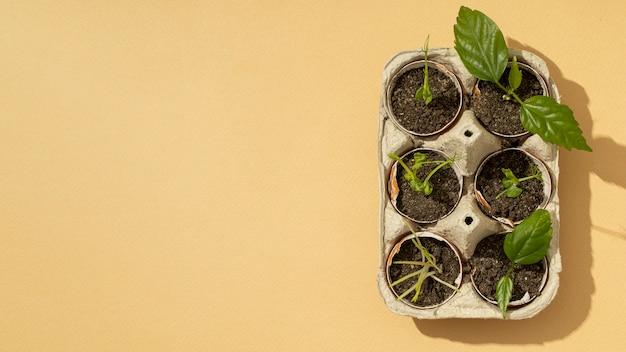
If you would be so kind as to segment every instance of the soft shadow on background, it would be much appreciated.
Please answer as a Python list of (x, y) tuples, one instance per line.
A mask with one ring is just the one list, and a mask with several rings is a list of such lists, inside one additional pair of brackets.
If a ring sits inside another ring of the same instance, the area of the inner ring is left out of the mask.
[(477, 322), (471, 319), (425, 320), (413, 319), (415, 325), (424, 335), (475, 344), (492, 343), (515, 344), (538, 344), (563, 338), (575, 331), (587, 319), (591, 306), (591, 297), (595, 290), (591, 269), (593, 263), (591, 243), (591, 228), (626, 240), (626, 234), (615, 232), (600, 224), (592, 225), (590, 214), (591, 195), (590, 182), (590, 174), (594, 173), (604, 181), (626, 188), (625, 166), (626, 162), (626, 147), (607, 137), (592, 138), (592, 118), (588, 107), (589, 99), (583, 87), (564, 78), (557, 65), (536, 49), (507, 37), (509, 47), (533, 52), (544, 59), (563, 99), (562, 103), (567, 104), (573, 111), (593, 152), (560, 150), (560, 175), (559, 184), (560, 210), (560, 250), (562, 257), (563, 270), (560, 274), (560, 286), (557, 295), (551, 304), (536, 316), (530, 319), (514, 321), (488, 320)]

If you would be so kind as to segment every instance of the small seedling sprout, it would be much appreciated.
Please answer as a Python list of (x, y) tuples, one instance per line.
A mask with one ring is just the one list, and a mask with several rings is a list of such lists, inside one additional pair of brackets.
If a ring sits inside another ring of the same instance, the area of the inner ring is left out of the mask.
[(517, 57), (513, 56), (509, 73), (508, 80), (508, 87), (505, 87), (498, 81), (497, 85), (502, 89), (506, 91), (506, 94), (502, 97), (506, 100), (510, 100), (512, 96), (518, 103), (523, 104), (523, 102), (519, 96), (514, 92), (521, 85), (522, 79), (522, 72), (519, 68), (517, 61)]
[(436, 276), (437, 273), (442, 273), (441, 267), (437, 265), (436, 260), (421, 243), (417, 234), (408, 222), (409, 221), (403, 220), (414, 236), (411, 240), (414, 245), (419, 249), (422, 259), (421, 261), (394, 261), (393, 264), (414, 265), (420, 267), (417, 270), (402, 277), (390, 284), (391, 287), (395, 286), (407, 280), (417, 276), (418, 278), (417, 282), (403, 293), (399, 295), (397, 299), (400, 300), (404, 298), (414, 291), (414, 295), (410, 301), (416, 303), (421, 292), (421, 288), (426, 278), (430, 277), (436, 281), (458, 292), (461, 292), (458, 288)]
[(424, 81), (423, 86), (419, 88), (416, 92), (415, 96), (415, 100), (423, 100), (426, 106), (431, 102), (433, 97), (432, 92), (430, 88), (429, 82), (428, 63), (428, 47), (429, 37), (428, 35), (423, 48), (424, 56)]
[[(391, 152), (388, 156), (399, 163), (405, 171), (404, 177), (409, 183), (411, 189), (417, 192), (421, 192), (428, 196), (434, 191), (429, 181), (436, 172), (442, 168), (453, 163), (455, 161), (454, 157), (446, 160), (440, 160), (428, 161), (425, 153), (416, 152), (413, 156), (414, 162), (412, 168), (409, 168), (405, 162), (397, 155)], [(417, 172), (424, 164), (439, 164), (429, 172), (423, 181), (417, 176)]]
[(505, 176), (502, 180), (502, 184), (505, 189), (501, 192), (494, 198), (498, 199), (505, 194), (510, 198), (517, 198), (523, 191), (522, 187), (517, 186), (522, 182), (527, 181), (533, 179), (537, 179), (543, 184), (542, 174), (538, 167), (532, 163), (530, 163), (531, 167), (533, 170), (533, 174), (529, 176), (518, 179), (510, 169), (506, 168), (501, 169)]

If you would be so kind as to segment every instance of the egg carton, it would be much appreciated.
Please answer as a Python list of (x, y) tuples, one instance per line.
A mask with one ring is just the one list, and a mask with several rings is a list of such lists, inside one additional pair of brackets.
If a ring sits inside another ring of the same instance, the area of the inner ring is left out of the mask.
[[(460, 291), (444, 304), (435, 308), (423, 309), (413, 307), (398, 299), (390, 289), (386, 276), (386, 260), (394, 244), (410, 231), (402, 217), (392, 204), (386, 188), (393, 160), (387, 154), (394, 153), (401, 155), (410, 150), (419, 147), (435, 149), (457, 157), (455, 163), (463, 178), (462, 196), (456, 208), (447, 216), (436, 222), (428, 224), (411, 223), (415, 231), (432, 231), (442, 236), (454, 244), (461, 253), (463, 262), (471, 257), (478, 242), (489, 235), (512, 230), (507, 225), (484, 214), (480, 209), (473, 191), (475, 174), (482, 160), (490, 154), (511, 145), (511, 141), (488, 132), (475, 117), (474, 112), (467, 108), (452, 126), (439, 135), (424, 137), (413, 136), (396, 126), (386, 108), (386, 90), (394, 74), (408, 63), (424, 59), (424, 51), (417, 50), (401, 52), (393, 56), (384, 66), (379, 112), (378, 153), (380, 202), (379, 217), (380, 260), (377, 277), (378, 288), (385, 304), (394, 313), (421, 319), (466, 318), (487, 318), (502, 319), (502, 314), (498, 307), (482, 299), (473, 287), (466, 269), (464, 273)], [(543, 206), (551, 215), (553, 232), (551, 245), (547, 253), (549, 275), (542, 292), (531, 302), (521, 307), (508, 310), (507, 318), (513, 320), (529, 318), (540, 312), (554, 299), (559, 285), (559, 274), (562, 270), (559, 248), (559, 201), (557, 184), (559, 173), (558, 159), (559, 153), (558, 146), (544, 141), (536, 134), (520, 139), (516, 147), (529, 152), (544, 162), (552, 177), (552, 193), (547, 203)], [(465, 68), (455, 50), (450, 48), (438, 48), (428, 50), (428, 59), (444, 66), (459, 79), (464, 98), (469, 96), (477, 80)], [(547, 84), (549, 95), (559, 101), (560, 97), (554, 81), (550, 78), (547, 66), (541, 58), (530, 52), (510, 49), (510, 56), (516, 55), (518, 61), (528, 64), (541, 75)]]

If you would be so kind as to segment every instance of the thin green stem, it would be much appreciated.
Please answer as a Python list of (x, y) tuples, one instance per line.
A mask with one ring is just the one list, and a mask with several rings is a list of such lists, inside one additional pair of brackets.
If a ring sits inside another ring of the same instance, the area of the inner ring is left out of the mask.
[(441, 272), (441, 270), (436, 264), (436, 260), (431, 256), (429, 252), (421, 243), (418, 236), (416, 234), (412, 239), (412, 241), (415, 245), (420, 251), (424, 259), (433, 267), (439, 272)]
[(510, 267), (508, 271), (507, 272), (506, 276), (510, 277), (514, 270), (514, 265), (516, 264), (512, 262)]
[(454, 290), (458, 293), (460, 292), (460, 289), (459, 289), (455, 286), (441, 279), (436, 276), (433, 275), (432, 278), (437, 281), (446, 286)]
[(412, 265), (417, 265), (428, 266), (433, 267), (433, 265), (431, 263), (419, 261), (394, 261), (393, 264), (397, 264)]
[(392, 287), (405, 281), (416, 276), (420, 275), (421, 273), (426, 267), (406, 275), (402, 277), (390, 284)]
[(506, 189), (502, 191), (496, 195), (495, 199), (498, 199), (508, 191), (508, 189)]
[(434, 168), (427, 176), (424, 181), (425, 184), (429, 182), (429, 180), (438, 170), (447, 165), (452, 163), (453, 159), (449, 159), (441, 163)]
[(520, 183), (531, 179), (536, 178), (536, 176), (534, 175), (530, 176), (529, 176), (521, 178), (518, 179)]
[(427, 271), (422, 275), (420, 275), (416, 284), (415, 290), (416, 292), (414, 296), (411, 301), (415, 303), (417, 300), (421, 291), (421, 289), (422, 285), (426, 278), (430, 277), (434, 275), (434, 272), (431, 272)]
[(541, 173), (535, 166), (535, 171), (532, 175), (521, 178), (518, 179), (520, 183), (525, 181), (530, 180), (534, 178), (538, 179), (541, 183), (543, 183), (543, 179), (542, 178)]
[(421, 253), (423, 258), (439, 272), (441, 273), (443, 270), (436, 265), (436, 260), (432, 257), (431, 256), (428, 250), (422, 245), (420, 239), (419, 241), (419, 237), (411, 225), (406, 219), (402, 219), (405, 224), (410, 230), (413, 235), (412, 241), (416, 247), (420, 250), (420, 254)]
[(521, 105), (525, 104), (524, 103), (518, 95), (513, 91), (509, 89), (508, 89), (504, 86), (498, 81), (494, 82), (493, 82), (509, 96), (511, 96)]
[(413, 176), (413, 171), (409, 168), (399, 156), (393, 153), (391, 153), (387, 155), (392, 159), (398, 162), (403, 168), (406, 172), (412, 174)]
[(419, 283), (416, 283), (399, 296), (398, 296), (397, 300), (401, 300), (406, 297), (409, 293), (417, 288), (417, 284)]
[(511, 94), (510, 95), (514, 97), (517, 102), (521, 105), (525, 104), (524, 103), (521, 99), (515, 92), (511, 92)]
[(428, 275), (428, 269), (427, 267), (423, 267), (423, 268), (402, 278), (398, 280), (393, 284), (390, 285), (392, 286), (400, 282), (406, 281), (408, 279), (419, 275), (418, 280), (415, 285), (408, 289), (398, 297), (398, 300), (400, 300), (407, 296), (412, 290), (416, 289), (419, 295), (419, 288), (421, 288), (421, 283), (423, 282), (425, 274), (426, 275)]

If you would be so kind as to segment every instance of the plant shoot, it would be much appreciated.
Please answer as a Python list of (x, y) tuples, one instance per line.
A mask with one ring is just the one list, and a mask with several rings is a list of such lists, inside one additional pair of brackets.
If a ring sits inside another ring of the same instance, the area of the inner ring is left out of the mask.
[(515, 264), (528, 265), (537, 263), (544, 258), (549, 248), (552, 237), (552, 225), (549, 212), (543, 209), (537, 209), (513, 229), (505, 238), (503, 246), (504, 252), (511, 262), (511, 265), (506, 275), (500, 278), (496, 286), (496, 298), (498, 306), (502, 313), (503, 318), (506, 319), (506, 312), (511, 299), (514, 286), (511, 276), (514, 272)]
[[(446, 160), (440, 160), (428, 161), (426, 154), (418, 152), (413, 154), (414, 164), (410, 169), (405, 162), (400, 157), (391, 152), (388, 156), (399, 163), (405, 171), (404, 176), (413, 191), (417, 192), (421, 192), (428, 196), (434, 191), (429, 181), (438, 170), (453, 163), (455, 159), (451, 158)], [(418, 171), (424, 164), (439, 164), (429, 172), (423, 181), (416, 175)]]
[(428, 47), (429, 37), (428, 35), (423, 48), (424, 54), (424, 81), (423, 86), (416, 91), (415, 98), (416, 101), (423, 100), (425, 104), (426, 106), (431, 102), (433, 98), (429, 83), (428, 62)]
[(522, 182), (534, 179), (538, 180), (543, 184), (542, 174), (538, 167), (532, 163), (531, 164), (533, 171), (532, 175), (525, 177), (517, 178), (511, 170), (507, 168), (503, 168), (501, 169), (505, 176), (502, 180), (502, 184), (505, 189), (494, 198), (498, 199), (505, 194), (510, 198), (515, 198), (519, 196), (524, 190), (518, 185)]

